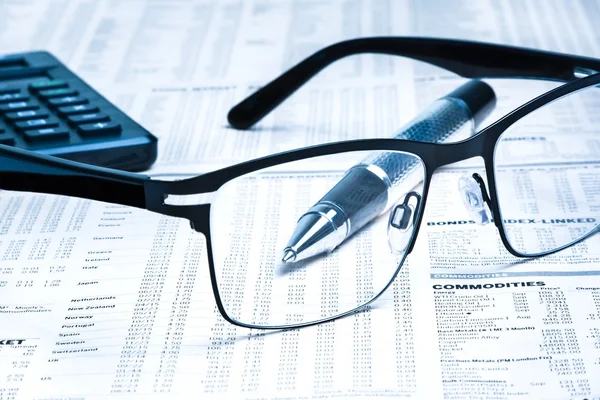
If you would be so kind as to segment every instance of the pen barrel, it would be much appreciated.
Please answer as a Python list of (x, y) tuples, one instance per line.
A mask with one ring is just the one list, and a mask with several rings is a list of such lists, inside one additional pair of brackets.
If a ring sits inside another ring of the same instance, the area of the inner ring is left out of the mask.
[[(344, 224), (346, 234), (339, 238), (340, 242), (360, 229), (366, 224), (391, 207), (401, 192), (406, 193), (423, 180), (424, 168), (418, 168), (421, 162), (418, 156), (405, 153), (389, 152), (376, 152), (348, 170), (341, 180), (314, 206), (324, 209), (328, 207), (337, 210), (336, 215), (344, 217), (338, 218), (336, 229), (340, 229)], [(474, 123), (469, 109), (462, 101), (449, 98), (443, 98), (435, 101), (417, 117), (404, 126), (394, 137), (400, 139), (428, 142), (441, 142), (455, 137), (459, 139), (470, 136), (474, 130)]]
[[(415, 141), (435, 143), (445, 142), (449, 140), (458, 141), (468, 138), (474, 133), (475, 125), (471, 112), (465, 103), (458, 99), (445, 97), (434, 102), (418, 116), (402, 128), (394, 138)], [(406, 192), (418, 184), (424, 177), (415, 171), (421, 162), (417, 156), (393, 152), (378, 152), (366, 158), (358, 165), (374, 167), (378, 170), (381, 177), (389, 183), (388, 187), (390, 192), (389, 201), (383, 212), (389, 208), (398, 196), (394, 194), (402, 189)]]

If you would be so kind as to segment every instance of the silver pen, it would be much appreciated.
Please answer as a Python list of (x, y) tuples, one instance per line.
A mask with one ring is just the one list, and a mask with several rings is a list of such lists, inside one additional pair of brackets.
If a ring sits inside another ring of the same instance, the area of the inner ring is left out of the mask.
[[(416, 165), (415, 157), (392, 152), (383, 152), (368, 157), (347, 171), (343, 178), (317, 203), (301, 216), (292, 235), (283, 251), (282, 261), (287, 263), (306, 259), (319, 254), (332, 251), (345, 240), (373, 219), (388, 209), (392, 190), (402, 181), (407, 179)], [(447, 95), (435, 101), (419, 115), (403, 127), (394, 138), (425, 142), (443, 142), (451, 137), (457, 141), (468, 137), (456, 137), (463, 133), (472, 134), (477, 126), (491, 111), (495, 104), (495, 94), (490, 86), (480, 80), (471, 80)], [(360, 187), (361, 197), (351, 196)]]

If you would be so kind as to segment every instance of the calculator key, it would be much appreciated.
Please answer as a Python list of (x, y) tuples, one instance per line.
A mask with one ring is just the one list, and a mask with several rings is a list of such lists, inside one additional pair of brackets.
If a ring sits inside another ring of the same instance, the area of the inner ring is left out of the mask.
[(64, 116), (89, 113), (93, 113), (99, 111), (98, 107), (94, 105), (90, 104), (79, 104), (81, 105), (67, 106), (58, 108), (58, 113)]
[(6, 136), (8, 135), (7, 131), (7, 127), (5, 125), (4, 126), (0, 120), (0, 136)]
[(96, 122), (100, 122), (109, 121), (109, 117), (102, 113), (92, 113), (88, 114), (73, 115), (68, 117), (69, 122), (76, 124), (82, 124), (86, 123), (87, 124)]
[(26, 130), (37, 129), (57, 127), (59, 124), (59, 120), (52, 118), (47, 119), (43, 118), (41, 119), (33, 119), (19, 122), (15, 123), (16, 127), (23, 131)]
[(35, 90), (43, 90), (50, 89), (65, 88), (68, 86), (66, 82), (61, 80), (41, 80), (43, 81), (38, 81), (33, 83), (30, 85), (30, 89)]
[(48, 99), (48, 103), (52, 105), (57, 107), (61, 106), (72, 105), (83, 104), (88, 103), (88, 100), (82, 97), (76, 96), (71, 96), (67, 97), (63, 97), (55, 98)]
[(9, 145), (13, 145), (15, 142), (14, 138), (8, 133), (1, 133), (0, 136), (0, 144)]
[(37, 109), (39, 108), (39, 104), (35, 102), (31, 101), (23, 101), (19, 102), (13, 102), (4, 104), (0, 104), (0, 111), (4, 112), (28, 110)]
[(19, 93), (20, 90), (15, 88), (10, 88), (5, 85), (0, 84), (0, 95), (5, 94), (10, 94)]
[(69, 138), (69, 131), (63, 128), (46, 128), (42, 129), (34, 130), (29, 130), (24, 133), (24, 136), (27, 141), (39, 141), (49, 139), (65, 139)]
[(117, 134), (121, 132), (122, 128), (118, 123), (112, 121), (110, 122), (101, 122), (89, 124), (80, 125), (78, 128), (79, 133), (83, 136), (101, 135), (108, 134)]
[(17, 121), (35, 118), (45, 118), (49, 116), (48, 111), (39, 109), (41, 110), (30, 110), (14, 112), (10, 112), (5, 114), (6, 119), (13, 121)]
[(27, 101), (29, 98), (29, 96), (18, 92), (16, 93), (12, 93), (0, 94), (0, 103), (16, 102), (23, 101)]
[(55, 89), (45, 90), (39, 91), (38, 95), (41, 97), (46, 98), (62, 97), (67, 96), (75, 96), (79, 93), (77, 91), (72, 89), (66, 88), (58, 88), (60, 89)]

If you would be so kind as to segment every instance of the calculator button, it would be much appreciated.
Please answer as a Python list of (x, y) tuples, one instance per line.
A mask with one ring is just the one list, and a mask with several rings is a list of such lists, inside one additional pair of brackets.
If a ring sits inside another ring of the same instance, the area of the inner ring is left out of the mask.
[(109, 117), (102, 113), (92, 113), (88, 114), (73, 115), (68, 117), (69, 122), (75, 124), (79, 124), (99, 122), (109, 121)]
[(54, 98), (48, 99), (48, 103), (52, 105), (57, 107), (61, 106), (72, 105), (83, 104), (88, 103), (88, 100), (82, 97), (74, 96), (70, 96), (68, 97), (64, 97)]
[(9, 145), (13, 145), (15, 142), (14, 138), (9, 134), (7, 133), (1, 133), (0, 136), (0, 144)]
[(33, 83), (30, 85), (30, 89), (35, 90), (55, 89), (60, 88), (64, 88), (68, 86), (66, 82), (61, 80), (41, 80), (43, 81), (38, 81)]
[(17, 121), (35, 118), (45, 118), (49, 116), (48, 112), (45, 110), (25, 110), (27, 111), (10, 112), (5, 114), (6, 119), (13, 121)]
[(43, 128), (45, 129), (29, 130), (24, 133), (24, 136), (27, 141), (38, 141), (48, 139), (64, 139), (69, 138), (69, 131), (63, 128)]
[(23, 101), (27, 101), (29, 98), (29, 96), (18, 92), (16, 93), (12, 93), (0, 94), (0, 103), (16, 102)]
[(83, 136), (87, 136), (109, 134), (117, 134), (121, 132), (122, 128), (118, 123), (112, 121), (110, 122), (101, 122), (89, 124), (80, 125), (78, 128), (79, 133)]
[(16, 127), (22, 130), (26, 130), (37, 129), (57, 127), (59, 123), (58, 119), (51, 118), (47, 119), (41, 118), (43, 119), (33, 119), (19, 122), (15, 123)]
[(25, 110), (38, 109), (40, 105), (35, 102), (31, 101), (24, 102), (26, 101), (22, 101), (20, 102), (13, 102), (4, 104), (0, 104), (0, 111), (6, 112), (9, 111), (20, 111)]
[(58, 113), (64, 116), (79, 114), (91, 113), (99, 111), (98, 107), (91, 104), (80, 104), (82, 105), (67, 106), (58, 108)]
[(77, 91), (72, 89), (66, 88), (58, 88), (60, 89), (55, 89), (45, 90), (39, 91), (38, 95), (41, 97), (46, 98), (62, 97), (67, 96), (75, 96), (79, 93)]
[(0, 84), (0, 95), (6, 94), (10, 94), (19, 93), (20, 90), (18, 89), (12, 88), (8, 88), (4, 85)]

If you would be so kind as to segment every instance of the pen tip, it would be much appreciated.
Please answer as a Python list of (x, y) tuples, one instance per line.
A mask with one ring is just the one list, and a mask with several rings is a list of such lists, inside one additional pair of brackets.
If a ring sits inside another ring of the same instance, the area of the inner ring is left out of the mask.
[(296, 257), (296, 252), (289, 248), (284, 250), (284, 254), (282, 258), (282, 260), (284, 263), (291, 262), (295, 261)]

